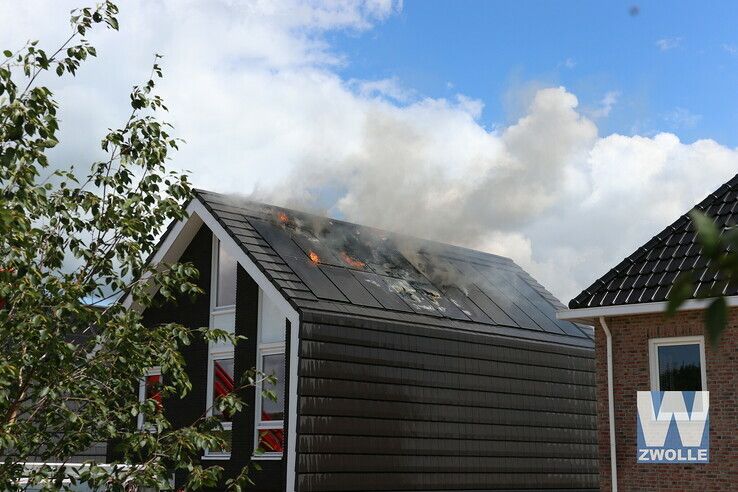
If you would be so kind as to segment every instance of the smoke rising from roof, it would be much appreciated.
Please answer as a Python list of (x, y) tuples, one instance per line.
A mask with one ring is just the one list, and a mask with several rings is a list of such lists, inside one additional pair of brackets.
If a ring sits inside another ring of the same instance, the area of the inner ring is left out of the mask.
[[(257, 188), (254, 199), (330, 215), (392, 231), (509, 256), (565, 300), (682, 213), (738, 170), (738, 152), (707, 139), (685, 144), (672, 134), (662, 133), (652, 137), (615, 135), (599, 138), (596, 124), (579, 109), (577, 97), (561, 87), (531, 91), (526, 111), (512, 125), (488, 131), (477, 122), (482, 107), (469, 101), (424, 100), (401, 107), (376, 99), (364, 107), (361, 136), (344, 147), (352, 149), (339, 157), (317, 152), (295, 165), (279, 185)], [(403, 252), (415, 265), (413, 248), (403, 245)]]
[(305, 162), (294, 169), (282, 185), (269, 190), (259, 190), (253, 198), (296, 208), (319, 210), (324, 196), (336, 196), (330, 208), (352, 221), (402, 233), (473, 248), (483, 247), (490, 231), (515, 229), (550, 210), (567, 185), (567, 171), (574, 162), (583, 163), (597, 136), (597, 128), (591, 121), (576, 112), (577, 98), (562, 88), (548, 88), (537, 92), (530, 104), (528, 113), (513, 125), (500, 132), (489, 132), (484, 135), (485, 145), (455, 162), (447, 162), (448, 154), (438, 155), (436, 139), (444, 138), (437, 128), (420, 128), (403, 114), (389, 110), (376, 110), (367, 114), (361, 148), (352, 155), (337, 161)]

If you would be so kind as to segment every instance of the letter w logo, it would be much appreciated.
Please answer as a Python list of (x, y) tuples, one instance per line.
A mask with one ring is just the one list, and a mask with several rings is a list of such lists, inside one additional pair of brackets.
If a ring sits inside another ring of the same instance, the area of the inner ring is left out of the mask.
[(702, 445), (702, 439), (708, 415), (709, 405), (709, 391), (694, 391), (694, 399), (690, 413), (682, 391), (652, 392), (638, 391), (637, 396), (637, 409), (645, 443), (649, 447), (663, 447), (665, 443), (672, 420), (675, 420), (682, 447), (698, 447)]

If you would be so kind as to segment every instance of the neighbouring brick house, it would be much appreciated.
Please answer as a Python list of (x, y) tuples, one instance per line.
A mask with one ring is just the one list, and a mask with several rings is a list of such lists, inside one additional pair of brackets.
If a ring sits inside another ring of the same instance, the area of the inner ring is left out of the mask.
[[(726, 291), (730, 312), (727, 328), (716, 347), (704, 339), (704, 309), (707, 302), (698, 298), (714, 284), (716, 277), (703, 255), (689, 217), (686, 213), (572, 300), (567, 311), (559, 312), (559, 318), (589, 323), (595, 326), (597, 399), (600, 484), (601, 490), (704, 490), (734, 490), (738, 488), (738, 390), (735, 379), (738, 367), (738, 290)], [(710, 391), (710, 462), (705, 464), (638, 464), (636, 458), (637, 391), (667, 391), (672, 390)], [(738, 175), (694, 207), (712, 217), (723, 230), (738, 223)], [(664, 315), (669, 292), (679, 273), (692, 271), (700, 278), (692, 297), (673, 318)], [(611, 364), (608, 364), (608, 350), (611, 350)]]

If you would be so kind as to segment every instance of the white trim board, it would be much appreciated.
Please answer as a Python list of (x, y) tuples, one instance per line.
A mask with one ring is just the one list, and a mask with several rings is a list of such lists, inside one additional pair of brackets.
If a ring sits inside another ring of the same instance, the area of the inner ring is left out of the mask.
[[(596, 318), (603, 316), (607, 317), (629, 315), (661, 313), (665, 313), (668, 304), (666, 301), (658, 302), (620, 305), (597, 307), (570, 309), (561, 310), (556, 313), (557, 319), (573, 321), (578, 321), (591, 322)], [(693, 299), (687, 301), (680, 306), (679, 311), (696, 310), (705, 309), (713, 299)], [(727, 296), (726, 300), (728, 307), (738, 307), (738, 296)]]

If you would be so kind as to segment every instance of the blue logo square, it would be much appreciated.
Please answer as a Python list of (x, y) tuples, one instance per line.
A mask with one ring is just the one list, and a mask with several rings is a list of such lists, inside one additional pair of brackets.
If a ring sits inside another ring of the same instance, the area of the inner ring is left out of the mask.
[(709, 391), (653, 391), (651, 392), (637, 392), (637, 463), (709, 463)]

